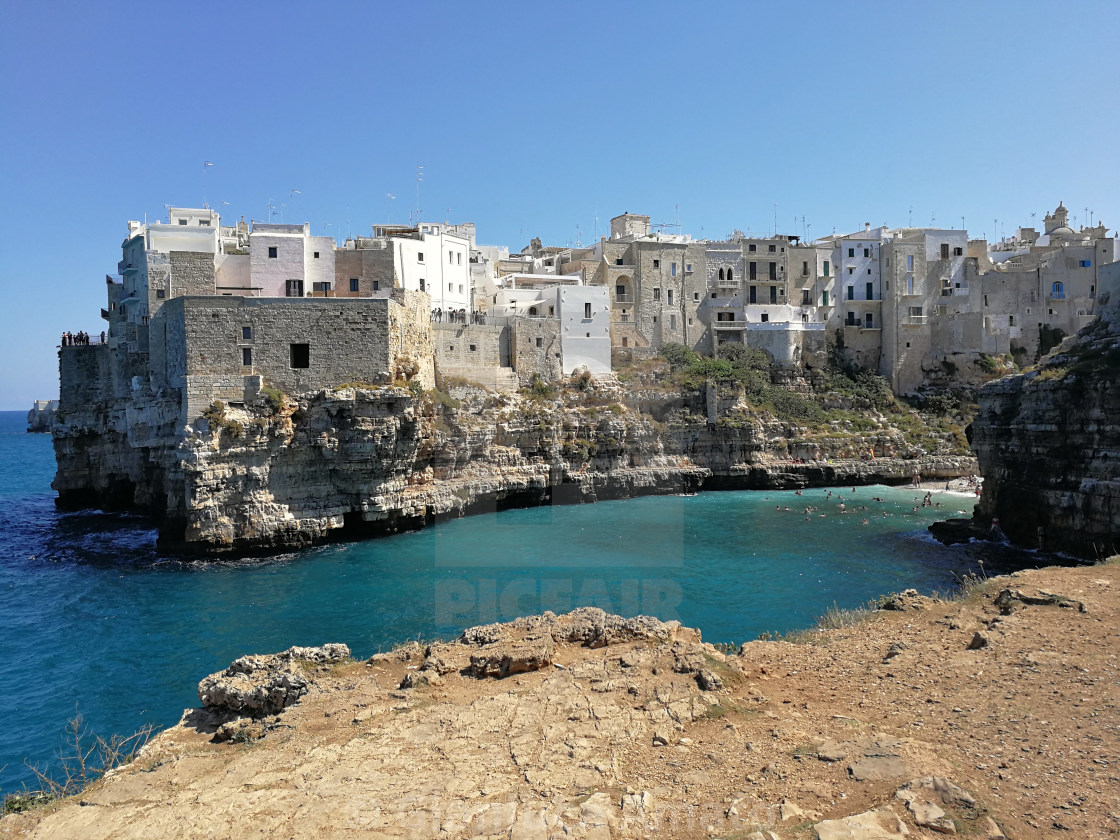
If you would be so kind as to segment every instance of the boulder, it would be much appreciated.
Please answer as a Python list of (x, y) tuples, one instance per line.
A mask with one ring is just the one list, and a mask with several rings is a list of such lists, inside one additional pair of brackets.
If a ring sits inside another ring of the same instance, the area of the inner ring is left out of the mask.
[(307, 693), (313, 681), (307, 672), (306, 664), (323, 665), (344, 661), (350, 657), (350, 649), (345, 644), (329, 644), (319, 647), (293, 647), (279, 654), (245, 656), (234, 661), (227, 669), (204, 678), (198, 685), (198, 696), (204, 707), (228, 711), (255, 717), (274, 714), (295, 703)]

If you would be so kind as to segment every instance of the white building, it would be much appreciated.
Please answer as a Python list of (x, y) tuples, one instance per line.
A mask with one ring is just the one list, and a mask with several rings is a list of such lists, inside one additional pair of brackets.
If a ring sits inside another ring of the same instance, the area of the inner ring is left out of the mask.
[(395, 272), (401, 287), (410, 290), (428, 292), (432, 307), (444, 311), (473, 311), (470, 262), (471, 240), (467, 234), (448, 232), (451, 226), (430, 224), (421, 227), (417, 233), (387, 231), (393, 254)]
[(309, 224), (276, 224), (255, 222), (249, 235), (250, 279), (251, 293), (264, 297), (332, 296), (335, 279), (335, 243), (331, 236), (311, 236)]
[(578, 276), (563, 276), (520, 274), (501, 278), (508, 284), (497, 290), (492, 300), (494, 315), (499, 316), (518, 316), (534, 319), (556, 319), (559, 323), (562, 372), (568, 376), (579, 367), (585, 367), (593, 374), (611, 373), (611, 339), (610, 335), (611, 303), (607, 287), (600, 285), (582, 285)]

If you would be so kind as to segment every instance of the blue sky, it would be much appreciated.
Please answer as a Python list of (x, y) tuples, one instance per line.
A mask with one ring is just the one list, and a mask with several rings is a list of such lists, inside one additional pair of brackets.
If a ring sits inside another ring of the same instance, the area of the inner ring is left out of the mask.
[(762, 233), (777, 228), (816, 236), (885, 223), (966, 227), (976, 236), (1036, 223), (1062, 199), (1081, 223), (1085, 207), (1108, 225), (1120, 225), (1120, 164), (1117, 160), (1120, 2), (833, 3), (266, 3), (22, 3), (0, 0), (0, 171), (3, 314), (0, 409), (20, 409), (57, 394), (56, 338), (62, 330), (100, 332), (105, 273), (114, 273), (127, 219), (159, 219), (166, 205), (198, 206), (205, 196), (227, 219), (266, 219), (271, 199), (289, 222), (311, 221), (313, 232), (343, 238), (387, 219), (404, 223), (416, 205), (416, 166), (424, 166), (420, 205), (425, 220), (475, 221), (480, 242), (520, 249), (534, 235), (553, 245), (591, 241), (618, 212), (643, 212), (699, 237), (721, 238), (735, 228)]

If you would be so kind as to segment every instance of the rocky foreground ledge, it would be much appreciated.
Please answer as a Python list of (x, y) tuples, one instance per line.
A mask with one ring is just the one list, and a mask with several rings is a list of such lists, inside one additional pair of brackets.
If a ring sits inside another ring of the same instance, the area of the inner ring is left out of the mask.
[(731, 653), (702, 642), (698, 631), (644, 617), (624, 619), (591, 609), (472, 628), (454, 642), (408, 646), (358, 662), (339, 644), (242, 659), (198, 686), (203, 705), (149, 744), (137, 759), (69, 802), (0, 820), (0, 837), (71, 838), (231, 837), (510, 838), (724, 837), (754, 840), (971, 837), (990, 838), (1113, 837), (1120, 831), (1120, 747), (1117, 730), (1120, 561), (1090, 567), (1029, 571), (989, 581), (961, 600), (939, 601), (910, 592), (892, 598), (854, 627), (804, 633), (797, 642), (752, 642)]

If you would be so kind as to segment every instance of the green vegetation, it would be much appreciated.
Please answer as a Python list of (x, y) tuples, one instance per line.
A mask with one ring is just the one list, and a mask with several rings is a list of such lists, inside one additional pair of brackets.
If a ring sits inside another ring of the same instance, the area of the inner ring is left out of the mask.
[(220, 400), (214, 400), (209, 407), (202, 412), (202, 416), (207, 420), (211, 428), (220, 433), (224, 432), (233, 438), (239, 438), (243, 436), (245, 430), (243, 424), (238, 421), (230, 419), (227, 415), (225, 403)]
[(260, 394), (264, 397), (266, 404), (271, 410), (272, 414), (276, 414), (285, 404), (287, 398), (281, 390), (266, 383), (260, 388)]

